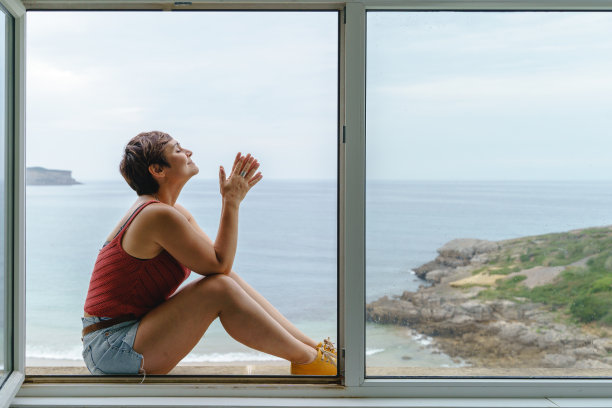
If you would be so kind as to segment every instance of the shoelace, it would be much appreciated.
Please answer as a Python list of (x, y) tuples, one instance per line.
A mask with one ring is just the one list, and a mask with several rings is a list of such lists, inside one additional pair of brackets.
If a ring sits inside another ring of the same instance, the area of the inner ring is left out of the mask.
[(329, 337), (323, 340), (323, 349), (335, 355), (337, 355), (337, 352), (335, 347), (333, 343)]
[(336, 356), (331, 353), (323, 348), (318, 349), (321, 351), (321, 361), (326, 361), (326, 360), (335, 366), (337, 366), (336, 360)]

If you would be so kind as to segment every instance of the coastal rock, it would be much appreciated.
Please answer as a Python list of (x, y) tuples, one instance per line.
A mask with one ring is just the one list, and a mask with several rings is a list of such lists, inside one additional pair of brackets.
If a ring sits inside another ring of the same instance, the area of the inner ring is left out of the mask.
[(545, 311), (539, 308), (534, 308), (530, 309), (524, 309), (524, 317), (525, 319), (534, 321), (539, 323), (546, 324), (550, 323), (550, 314)]
[(560, 332), (555, 330), (547, 330), (542, 333), (538, 338), (538, 346), (543, 349), (553, 348), (558, 345), (564, 345), (573, 344), (577, 345), (581, 343), (580, 341), (576, 342), (572, 340), (575, 340), (571, 333), (564, 332)]
[(542, 362), (544, 366), (548, 367), (563, 368), (567, 368), (573, 366), (576, 362), (576, 358), (570, 355), (556, 354), (546, 354), (543, 359)]
[(400, 299), (390, 299), (386, 296), (368, 305), (366, 309), (368, 320), (378, 323), (409, 325), (419, 317), (419, 313), (412, 303), (404, 301)]
[(574, 354), (578, 357), (583, 358), (591, 356), (596, 356), (605, 355), (605, 350), (599, 349), (595, 347), (580, 347), (574, 350)]
[(448, 268), (444, 268), (442, 269), (436, 269), (426, 273), (427, 274), (423, 277), (427, 280), (434, 283), (440, 283), (443, 278), (447, 276), (454, 271), (453, 270), (453, 269)]
[(439, 268), (439, 264), (434, 260), (413, 269), (413, 272), (419, 277), (423, 279), (425, 275), (429, 272), (434, 270), (437, 268)]
[(475, 255), (490, 252), (498, 249), (498, 244), (494, 242), (484, 240), (472, 239), (456, 239), (447, 243), (438, 250), (438, 252), (443, 258), (459, 259), (469, 261)]
[(503, 319), (510, 320), (521, 320), (524, 316), (524, 307), (514, 302), (507, 300), (503, 299), (489, 302), (489, 304), (494, 313), (500, 315)]
[(580, 360), (575, 363), (574, 368), (579, 369), (608, 369), (612, 368), (612, 365), (608, 364), (606, 364), (598, 360), (589, 359), (585, 360)]
[(604, 350), (608, 352), (612, 351), (612, 339), (608, 338), (599, 338), (592, 341), (593, 346)]
[[(546, 267), (534, 265), (534, 257), (529, 254), (527, 245), (549, 242), (541, 238), (528, 238), (496, 242), (471, 239), (453, 240), (439, 249), (436, 259), (414, 269), (416, 275), (429, 281), (431, 285), (422, 285), (415, 291), (404, 291), (402, 295), (394, 298), (384, 297), (367, 305), (366, 316), (369, 321), (407, 326), (417, 336), (429, 336), (431, 343), (423, 346), (444, 353), (473, 367), (504, 368), (612, 368), (612, 339), (608, 329), (602, 328), (599, 336), (566, 319), (565, 310), (551, 310), (549, 304), (539, 304), (525, 297), (512, 296), (512, 291), (491, 292), (491, 287), (503, 285), (496, 280), (488, 286), (476, 285), (455, 286), (457, 281), (464, 281), (479, 274), (497, 276), (506, 281), (520, 275), (526, 276), (515, 284), (528, 288), (553, 283), (566, 267), (577, 268), (588, 259), (583, 258), (563, 266), (549, 266), (550, 259), (544, 260)], [(516, 265), (529, 265), (516, 271)], [(498, 292), (501, 296), (491, 299)], [(484, 289), (484, 296), (479, 296)]]
[(532, 331), (525, 331), (520, 334), (516, 340), (521, 344), (531, 346), (537, 344), (537, 339), (538, 337), (536, 333)]
[(478, 253), (480, 254), (476, 254), (471, 258), (470, 263), (473, 264), (483, 264), (487, 263), (490, 259), (489, 253)]
[[(492, 301), (468, 300), (454, 292), (445, 292), (442, 288), (434, 286), (427, 288), (422, 288), (417, 292), (404, 292), (401, 297), (393, 299), (384, 297), (367, 305), (368, 320), (384, 323), (398, 324), (410, 327), (416, 333), (431, 336), (435, 342), (430, 347), (438, 349), (450, 356), (468, 360), (473, 366), (498, 367), (533, 367), (534, 361), (540, 361), (539, 366), (559, 368), (604, 368), (611, 364), (606, 347), (612, 346), (609, 340), (582, 333), (578, 329), (555, 322), (553, 316), (544, 312), (541, 307), (500, 299)], [(533, 308), (527, 314), (524, 309), (529, 307)], [(527, 315), (537, 319), (529, 319)]]
[(69, 185), (82, 184), (74, 179), (71, 174), (72, 172), (68, 170), (53, 170), (40, 167), (28, 167), (26, 170), (26, 185)]
[(474, 300), (470, 300), (459, 305), (459, 308), (468, 313), (474, 319), (480, 321), (487, 321), (493, 319), (492, 310), (490, 306)]
[(462, 326), (468, 324), (473, 324), (475, 320), (474, 318), (468, 315), (456, 315), (451, 319), (450, 323), (456, 326)]
[(478, 258), (478, 262), (486, 262), (487, 259), (486, 254), (499, 248), (497, 243), (490, 241), (465, 238), (467, 239), (456, 239), (449, 242), (437, 250), (439, 255), (436, 259), (418, 267), (413, 270), (416, 275), (421, 278), (431, 282), (438, 283), (446, 276), (454, 272), (455, 268), (465, 266), (470, 264), (476, 255)]
[(528, 327), (524, 324), (519, 322), (496, 321), (491, 326), (499, 329), (498, 336), (503, 339), (507, 341), (514, 341), (527, 331), (528, 331)]

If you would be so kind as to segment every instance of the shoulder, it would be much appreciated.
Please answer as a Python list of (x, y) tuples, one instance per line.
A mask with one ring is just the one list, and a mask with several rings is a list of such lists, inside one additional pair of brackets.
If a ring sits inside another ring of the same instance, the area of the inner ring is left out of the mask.
[(156, 202), (148, 205), (141, 210), (141, 214), (136, 218), (140, 218), (144, 222), (156, 225), (161, 225), (174, 224), (184, 222), (185, 218), (181, 212), (176, 208), (161, 202)]
[(174, 208), (180, 213), (189, 221), (191, 221), (192, 217), (191, 213), (183, 206), (181, 204), (177, 203), (175, 203)]

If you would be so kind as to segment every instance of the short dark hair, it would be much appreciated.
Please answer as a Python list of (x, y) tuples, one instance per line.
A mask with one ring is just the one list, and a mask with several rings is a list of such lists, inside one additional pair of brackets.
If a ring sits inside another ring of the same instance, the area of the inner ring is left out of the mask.
[(164, 150), (167, 143), (172, 139), (170, 135), (159, 131), (141, 132), (129, 141), (125, 148), (123, 157), (119, 166), (120, 172), (130, 187), (140, 195), (157, 193), (159, 189), (159, 185), (149, 171), (149, 165), (154, 164), (170, 167), (164, 156)]

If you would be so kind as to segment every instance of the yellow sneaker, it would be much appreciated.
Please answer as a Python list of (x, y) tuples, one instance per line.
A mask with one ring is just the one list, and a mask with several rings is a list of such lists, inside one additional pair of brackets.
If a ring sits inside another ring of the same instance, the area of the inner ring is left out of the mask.
[(335, 376), (337, 373), (337, 364), (336, 356), (322, 348), (317, 348), (317, 355), (313, 362), (301, 364), (299, 363), (291, 363), (291, 375), (328, 375)]
[(333, 343), (329, 337), (328, 337), (318, 344), (317, 344), (316, 348), (322, 348), (327, 351), (331, 353), (336, 357), (337, 357), (337, 351)]

